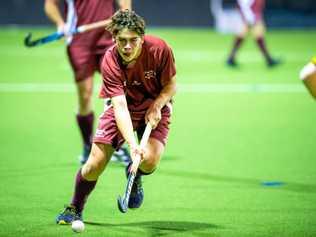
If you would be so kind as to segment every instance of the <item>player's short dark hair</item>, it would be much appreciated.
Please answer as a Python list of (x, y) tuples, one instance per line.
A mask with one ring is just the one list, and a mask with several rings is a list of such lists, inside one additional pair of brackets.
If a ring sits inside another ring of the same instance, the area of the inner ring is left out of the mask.
[(138, 15), (133, 11), (127, 9), (125, 10), (120, 10), (118, 11), (112, 16), (111, 21), (107, 26), (106, 29), (110, 32), (111, 32), (113, 36), (117, 35), (118, 32), (125, 28), (126, 28), (139, 34), (140, 35), (144, 35), (145, 33), (145, 22), (143, 18)]

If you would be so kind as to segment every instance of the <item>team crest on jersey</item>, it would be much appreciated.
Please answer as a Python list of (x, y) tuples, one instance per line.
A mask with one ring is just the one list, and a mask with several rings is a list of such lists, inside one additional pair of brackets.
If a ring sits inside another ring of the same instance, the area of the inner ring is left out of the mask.
[(97, 129), (95, 135), (95, 137), (104, 137), (105, 135), (105, 131), (103, 130)]
[(138, 86), (142, 84), (138, 81), (134, 80), (132, 83), (132, 86)]
[(155, 79), (156, 77), (156, 72), (153, 70), (148, 70), (150, 71), (145, 71), (144, 74), (144, 78), (148, 80), (151, 79)]

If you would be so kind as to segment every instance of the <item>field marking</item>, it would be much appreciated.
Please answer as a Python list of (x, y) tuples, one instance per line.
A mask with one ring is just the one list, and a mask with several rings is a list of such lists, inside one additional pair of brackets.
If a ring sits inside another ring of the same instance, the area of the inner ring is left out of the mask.
[(215, 83), (211, 84), (179, 84), (179, 92), (192, 93), (299, 93), (306, 92), (305, 88), (301, 84), (283, 83), (276, 84), (260, 83), (245, 83), (239, 84), (225, 83)]
[[(178, 86), (178, 92), (183, 93), (306, 93), (306, 90), (302, 84), (286, 83), (269, 84), (267, 83), (238, 83), (240, 84), (232, 83), (179, 83)], [(14, 93), (18, 92), (23, 93), (73, 93), (76, 89), (74, 84), (66, 83), (0, 83), (0, 93)], [(96, 84), (94, 92), (99, 92), (100, 84)]]
[(74, 92), (75, 88), (74, 84), (56, 83), (0, 83), (0, 92), (4, 92), (8, 93), (12, 92), (13, 93), (18, 92), (29, 93), (44, 92), (48, 92), (55, 93), (53, 92), (61, 93), (65, 93)]

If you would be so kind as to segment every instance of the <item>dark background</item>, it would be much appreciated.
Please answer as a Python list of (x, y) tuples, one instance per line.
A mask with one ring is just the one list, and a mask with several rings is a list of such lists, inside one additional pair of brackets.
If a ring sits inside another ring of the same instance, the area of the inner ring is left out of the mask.
[[(148, 25), (153, 26), (186, 26), (205, 27), (213, 25), (213, 18), (210, 12), (209, 0), (133, 0), (133, 9), (145, 18)], [(268, 25), (274, 27), (316, 27), (316, 4), (315, 0), (266, 0), (266, 5), (265, 18)], [(0, 10), (0, 25), (49, 25), (50, 23), (44, 14), (43, 9), (44, 0), (11, 0), (9, 1), (3, 1)], [(223, 4), (227, 7), (233, 6), (234, 0), (225, 0)]]

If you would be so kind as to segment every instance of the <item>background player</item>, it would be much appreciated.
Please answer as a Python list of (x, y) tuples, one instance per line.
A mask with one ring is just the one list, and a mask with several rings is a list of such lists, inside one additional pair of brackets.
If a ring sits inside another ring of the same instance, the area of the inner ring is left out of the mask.
[[(67, 52), (69, 61), (73, 71), (77, 90), (79, 110), (76, 119), (81, 132), (83, 143), (83, 152), (79, 162), (85, 163), (89, 155), (91, 148), (94, 117), (94, 113), (92, 107), (93, 83), (93, 76), (95, 71), (99, 71), (99, 64), (106, 49), (113, 44), (111, 34), (103, 29), (99, 29), (84, 33), (71, 36), (71, 32), (78, 26), (91, 23), (109, 18), (113, 15), (115, 4), (114, 0), (64, 0), (66, 12), (66, 22), (62, 16), (60, 4), (60, 0), (45, 0), (45, 13), (56, 25), (59, 31), (64, 31), (67, 41)], [(131, 9), (131, 0), (117, 0), (120, 9)], [(124, 160), (129, 159), (127, 151), (120, 151), (121, 158)]]
[[(141, 185), (141, 176), (150, 174), (155, 171), (165, 147), (168, 135), (171, 112), (171, 98), (176, 93), (175, 65), (172, 51), (162, 39), (152, 36), (145, 36), (145, 23), (143, 19), (132, 11), (127, 10), (117, 12), (112, 18), (112, 23), (107, 27), (112, 33), (116, 44), (107, 50), (102, 63), (102, 70), (103, 82), (101, 92), (102, 97), (111, 98), (113, 106), (106, 109), (100, 118), (89, 159), (77, 173), (74, 194), (71, 204), (56, 218), (58, 224), (69, 224), (75, 219), (81, 219), (81, 215), (86, 199), (93, 189), (99, 177), (105, 168), (114, 149), (118, 149), (125, 140), (129, 146), (132, 159), (138, 154), (142, 155), (143, 160), (139, 167), (128, 204), (129, 208), (139, 208), (143, 201), (143, 189)], [(139, 136), (143, 133), (145, 126), (148, 122), (152, 125), (153, 129), (145, 149), (141, 150), (137, 144), (133, 131), (137, 131)]]
[(310, 93), (313, 97), (315, 100), (316, 98), (316, 57), (314, 57), (309, 63), (304, 66), (300, 73), (300, 78), (303, 82)]
[(265, 0), (237, 0), (237, 4), (242, 16), (243, 24), (241, 31), (236, 36), (234, 40), (233, 46), (229, 56), (226, 63), (230, 66), (237, 66), (236, 58), (236, 54), (238, 50), (242, 44), (250, 29), (252, 30), (253, 37), (255, 38), (257, 44), (265, 59), (266, 63), (270, 68), (280, 63), (279, 60), (273, 59), (267, 49), (265, 41), (264, 36), (266, 30), (264, 21), (263, 12), (265, 4)]

